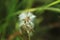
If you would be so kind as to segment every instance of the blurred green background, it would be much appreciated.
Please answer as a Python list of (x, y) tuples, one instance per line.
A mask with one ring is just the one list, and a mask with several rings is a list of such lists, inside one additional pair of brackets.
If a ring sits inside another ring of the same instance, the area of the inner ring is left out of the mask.
[(27, 40), (29, 39), (25, 36), (27, 35), (22, 35), (24, 36), (20, 35), (20, 34), (18, 30), (19, 30), (18, 27), (19, 29), (18, 24), (18, 20), (19, 20), (18, 16), (21, 12), (30, 10), (35, 16), (36, 14), (36, 19), (34, 20), (35, 22), (34, 21), (35, 26), (33, 34), (33, 36), (31, 36), (31, 40), (60, 40), (60, 0), (0, 0), (0, 40)]

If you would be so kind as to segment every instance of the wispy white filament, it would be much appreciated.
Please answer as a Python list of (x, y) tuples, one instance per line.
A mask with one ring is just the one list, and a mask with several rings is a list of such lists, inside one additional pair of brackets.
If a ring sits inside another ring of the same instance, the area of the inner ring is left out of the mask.
[(19, 15), (19, 19), (20, 21), (26, 18), (27, 17), (31, 18), (30, 19), (30, 21), (33, 21), (36, 16), (34, 15), (30, 12), (26, 13), (28, 12), (23, 12)]

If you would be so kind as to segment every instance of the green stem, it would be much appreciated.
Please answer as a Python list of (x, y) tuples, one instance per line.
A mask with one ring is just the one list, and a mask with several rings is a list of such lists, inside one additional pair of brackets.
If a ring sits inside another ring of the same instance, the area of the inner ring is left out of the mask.
[(28, 40), (30, 40), (30, 34), (28, 32)]
[(30, 33), (27, 29), (28, 40), (30, 40)]
[(32, 12), (38, 10), (44, 10), (49, 7), (59, 3), (59, 1), (55, 1), (47, 5), (41, 7), (33, 8), (25, 10), (21, 10), (17, 12), (15, 12), (17, 13), (13, 15), (21, 14), (19, 13), (26, 11), (31, 11)]
[(52, 11), (59, 12), (60, 14), (60, 9), (58, 8), (54, 8), (50, 7), (52, 8), (46, 8), (46, 10), (51, 10)]
[(51, 6), (55, 5), (59, 3), (59, 1), (55, 1), (51, 3), (44, 7), (46, 7), (47, 8)]

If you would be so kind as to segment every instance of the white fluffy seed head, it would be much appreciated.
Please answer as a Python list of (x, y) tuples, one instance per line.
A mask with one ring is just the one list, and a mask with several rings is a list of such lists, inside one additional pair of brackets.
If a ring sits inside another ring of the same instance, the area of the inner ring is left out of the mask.
[[(30, 12), (22, 12), (19, 16), (19, 22), (20, 20), (19, 27), (23, 27), (21, 26), (26, 25), (26, 27), (27, 25), (26, 30), (29, 31), (34, 28), (34, 23), (33, 22), (36, 16), (34, 15)], [(26, 18), (30, 18), (28, 20), (28, 22)]]

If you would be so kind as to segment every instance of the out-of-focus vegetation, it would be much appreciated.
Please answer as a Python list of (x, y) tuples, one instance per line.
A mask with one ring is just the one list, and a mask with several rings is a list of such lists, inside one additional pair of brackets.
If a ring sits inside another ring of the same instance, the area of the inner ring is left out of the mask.
[(23, 39), (28, 40), (27, 35), (21, 35), (18, 30), (19, 30), (18, 23), (17, 24), (18, 20), (18, 16), (21, 12), (28, 11), (26, 12), (31, 11), (35, 16), (36, 14), (36, 19), (34, 20), (35, 22), (34, 21), (35, 25), (34, 32), (32, 38), (31, 36), (31, 40), (60, 40), (60, 0), (0, 0), (0, 40), (25, 40)]

